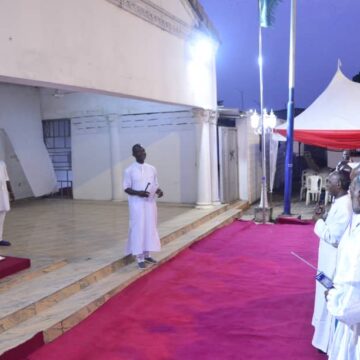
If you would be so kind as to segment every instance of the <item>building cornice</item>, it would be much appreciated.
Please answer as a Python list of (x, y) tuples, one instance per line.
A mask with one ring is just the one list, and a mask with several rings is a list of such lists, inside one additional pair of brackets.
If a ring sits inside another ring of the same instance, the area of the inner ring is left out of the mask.
[(188, 38), (194, 29), (182, 20), (169, 12), (153, 3), (149, 0), (107, 0), (107, 1), (128, 12), (148, 22), (157, 27), (174, 35), (183, 38)]

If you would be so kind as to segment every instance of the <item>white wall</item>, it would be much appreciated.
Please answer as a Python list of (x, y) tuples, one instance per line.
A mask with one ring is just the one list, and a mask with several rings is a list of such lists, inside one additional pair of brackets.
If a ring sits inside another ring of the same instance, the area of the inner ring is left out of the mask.
[[(151, 127), (147, 124), (139, 128), (123, 128), (120, 130), (121, 144), (121, 153), (125, 155), (121, 166), (124, 168), (134, 161), (131, 155), (131, 147), (136, 143), (140, 143), (146, 148), (147, 154), (147, 161), (157, 168), (161, 188), (162, 188), (166, 195), (162, 200), (168, 202), (195, 203), (197, 198), (196, 139), (195, 123), (193, 123), (192, 114), (183, 112), (181, 120), (176, 118), (178, 113), (170, 114), (166, 113), (157, 115), (157, 121), (152, 121)], [(134, 122), (140, 117), (132, 116)], [(177, 125), (186, 122), (187, 124)]]
[[(1, 29), (0, 46), (2, 50), (0, 76), (3, 81), (32, 85), (118, 95), (216, 110), (216, 90), (215, 57), (214, 53), (207, 61), (202, 60), (203, 53), (197, 58), (192, 50), (195, 36), (200, 33), (194, 29), (196, 22), (190, 11), (178, 11), (186, 2), (178, 0), (155, 1), (166, 8), (171, 16), (158, 13), (152, 20), (162, 19), (164, 24), (173, 24), (171, 18), (178, 17), (192, 33), (179, 36), (163, 29), (121, 8), (106, 0), (31, 0), (0, 0), (0, 19)], [(134, 9), (143, 6), (145, 2), (138, 1)]]
[(50, 119), (71, 118), (89, 116), (105, 115), (110, 114), (122, 114), (147, 113), (154, 112), (179, 111), (188, 109), (188, 107), (177, 105), (171, 105), (155, 102), (137, 100), (113, 96), (88, 93), (66, 92), (58, 92), (53, 89), (48, 89), (40, 88), (41, 102), (41, 111), (43, 119)]
[[(19, 161), (21, 169), (25, 175), (28, 185), (24, 181), (18, 165), (10, 164), (13, 174), (17, 173), (16, 179), (12, 179), (17, 193), (20, 197), (33, 196), (40, 196), (52, 192), (56, 186), (56, 180), (52, 165), (46, 148), (43, 141), (40, 107), (40, 98), (38, 89), (31, 87), (4, 84), (0, 84), (0, 126), (6, 133), (13, 150), (8, 146), (9, 150), (9, 154), (15, 162)], [(29, 185), (31, 189), (31, 194), (27, 186)]]
[(12, 188), (16, 199), (21, 199), (26, 198), (34, 196), (31, 188), (22, 168), (19, 160), (4, 130), (0, 128), (0, 160), (5, 161)]
[[(145, 102), (101, 95), (72, 93), (59, 97), (53, 96), (54, 91), (41, 90), (42, 115), (44, 119), (68, 118), (72, 119), (73, 192), (76, 199), (83, 199), (110, 200), (112, 195), (111, 188), (111, 170), (110, 133), (107, 119), (109, 114), (118, 114), (118, 127), (120, 142), (120, 163), (121, 173), (134, 160), (131, 154), (131, 147), (136, 143), (141, 143), (146, 148), (148, 155), (147, 161), (157, 168), (160, 183), (166, 195), (161, 201), (172, 202), (192, 203), (196, 202), (197, 189), (196, 184), (196, 146), (195, 127), (190, 110), (184, 107)], [(122, 200), (126, 199), (126, 195), (122, 192)]]

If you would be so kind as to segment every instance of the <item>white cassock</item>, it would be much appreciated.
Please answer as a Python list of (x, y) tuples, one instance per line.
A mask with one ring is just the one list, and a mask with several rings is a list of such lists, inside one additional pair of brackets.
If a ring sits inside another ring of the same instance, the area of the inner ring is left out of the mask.
[(342, 239), (339, 248), (338, 260), (336, 273), (334, 281), (334, 289), (329, 290), (327, 306), (330, 313), (338, 319), (333, 341), (329, 353), (329, 360), (360, 360), (360, 258), (360, 215), (354, 215), (352, 221)]
[[(161, 247), (157, 227), (157, 220), (156, 191), (159, 187), (157, 177), (156, 168), (146, 163), (142, 164), (135, 162), (126, 169), (124, 175), (123, 186), (124, 190), (128, 188), (139, 191), (143, 191), (147, 188), (150, 193), (149, 198), (144, 198), (132, 195), (128, 195), (129, 213), (129, 230), (127, 246), (127, 254), (139, 255), (146, 251), (159, 251)], [(147, 187), (148, 182), (150, 185)]]
[(3, 240), (3, 229), (6, 212), (10, 210), (10, 206), (9, 195), (6, 182), (10, 180), (9, 179), (4, 161), (0, 160), (0, 240)]
[[(318, 269), (323, 272), (332, 279), (334, 278), (337, 259), (337, 248), (342, 237), (351, 219), (352, 213), (351, 197), (347, 194), (335, 200), (330, 209), (326, 221), (320, 219), (316, 222), (314, 230), (315, 234), (320, 238), (319, 244), (318, 261)], [(335, 320), (328, 312), (324, 295), (326, 289), (318, 282), (316, 282), (316, 288), (314, 312), (312, 320), (312, 324), (314, 327), (314, 335), (312, 341), (313, 346), (327, 353), (335, 331)]]

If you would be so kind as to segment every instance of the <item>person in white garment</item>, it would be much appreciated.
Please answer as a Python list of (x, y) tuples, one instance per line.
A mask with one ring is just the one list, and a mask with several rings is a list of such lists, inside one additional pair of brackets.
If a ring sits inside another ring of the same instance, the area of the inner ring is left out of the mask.
[(10, 242), (3, 239), (3, 234), (5, 218), (6, 214), (10, 209), (10, 200), (14, 200), (14, 196), (9, 179), (5, 162), (0, 159), (0, 246), (10, 246), (11, 244)]
[[(325, 219), (319, 218), (315, 225), (314, 232), (319, 238), (318, 269), (323, 272), (329, 277), (333, 279), (335, 273), (337, 257), (337, 248), (344, 233), (351, 220), (352, 212), (351, 200), (348, 191), (350, 183), (349, 172), (335, 171), (330, 173), (326, 181), (326, 186), (327, 190), (335, 199)], [(314, 333), (312, 341), (312, 345), (320, 351), (326, 353), (328, 352), (335, 330), (335, 320), (328, 312), (324, 295), (325, 288), (317, 281), (316, 286), (314, 312), (312, 320), (312, 324), (314, 327)]]
[(351, 154), (350, 150), (344, 150), (342, 154), (342, 159), (337, 165), (335, 169), (337, 171), (346, 171), (350, 173), (358, 164), (352, 160), (350, 154)]
[(160, 241), (157, 229), (157, 214), (156, 197), (163, 197), (163, 192), (159, 187), (156, 169), (145, 162), (146, 154), (145, 149), (139, 144), (135, 144), (132, 149), (132, 154), (136, 161), (125, 170), (123, 184), (124, 191), (128, 194), (129, 214), (129, 231), (127, 245), (127, 254), (131, 254), (135, 256), (140, 269), (146, 268), (147, 264), (153, 264), (157, 262), (151, 257), (150, 252), (156, 251), (160, 251), (161, 247)]
[(334, 287), (326, 294), (328, 311), (338, 320), (334, 337), (329, 353), (329, 360), (360, 360), (360, 176), (358, 175), (353, 180), (350, 187), (350, 192), (352, 201), (353, 215), (351, 222), (342, 239), (339, 248), (338, 259), (336, 273), (334, 280)]

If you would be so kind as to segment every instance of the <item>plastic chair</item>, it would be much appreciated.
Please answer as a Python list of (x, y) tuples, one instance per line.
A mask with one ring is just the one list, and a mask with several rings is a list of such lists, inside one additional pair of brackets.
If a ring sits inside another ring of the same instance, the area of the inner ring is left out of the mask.
[(302, 201), (304, 193), (306, 193), (307, 187), (307, 177), (311, 175), (315, 174), (315, 171), (311, 169), (306, 169), (302, 171), (301, 178), (300, 198), (300, 201)]
[(320, 197), (322, 186), (322, 177), (318, 175), (309, 175), (311, 176), (307, 176), (307, 182), (306, 180), (307, 185), (306, 196), (306, 205), (309, 205), (310, 201), (317, 201), (321, 198)]

